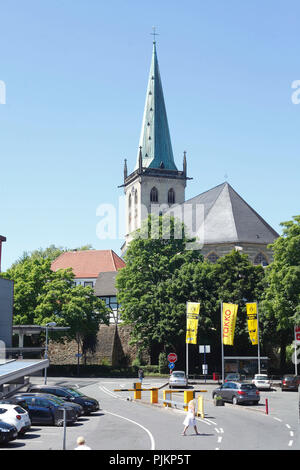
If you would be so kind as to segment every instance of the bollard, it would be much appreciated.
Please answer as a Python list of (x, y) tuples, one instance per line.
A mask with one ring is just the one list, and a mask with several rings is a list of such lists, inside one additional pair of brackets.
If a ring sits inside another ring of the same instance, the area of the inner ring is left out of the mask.
[(204, 399), (202, 395), (201, 394), (198, 398), (198, 408), (197, 415), (200, 415), (203, 420), (204, 418)]
[(188, 409), (188, 405), (189, 401), (191, 401), (194, 397), (194, 391), (192, 390), (185, 390), (184, 393), (184, 405), (185, 403), (184, 410), (187, 411)]
[(139, 382), (135, 383), (134, 384), (134, 399), (141, 399), (141, 383)]
[(265, 402), (266, 410), (266, 414), (268, 414), (269, 413), (268, 400), (266, 397)]
[(152, 389), (150, 392), (150, 402), (151, 404), (156, 403), (158, 403), (158, 389)]

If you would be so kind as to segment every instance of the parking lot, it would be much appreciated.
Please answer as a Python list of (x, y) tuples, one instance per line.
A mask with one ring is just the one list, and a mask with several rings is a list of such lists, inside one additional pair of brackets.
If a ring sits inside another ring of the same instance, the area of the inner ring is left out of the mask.
[[(66, 427), (66, 435), (63, 427), (44, 425), (33, 425), (27, 433), (6, 445), (1, 446), (1, 450), (73, 450), (76, 446), (76, 441), (79, 436), (84, 436), (93, 450), (168, 449), (186, 449), (194, 447), (196, 442), (188, 439), (182, 440), (181, 431), (184, 414), (182, 407), (172, 408), (163, 408), (162, 402), (165, 379), (145, 378), (143, 388), (162, 387), (159, 391), (159, 405), (150, 405), (150, 392), (143, 392), (141, 400), (133, 400), (134, 391), (127, 391), (137, 379), (103, 379), (99, 378), (87, 379), (49, 378), (49, 383), (58, 385), (71, 386), (100, 401), (100, 409), (88, 416), (80, 416), (75, 423)], [(300, 449), (299, 435), (298, 392), (282, 392), (277, 383), (270, 391), (261, 391), (260, 402), (256, 405), (234, 405), (227, 403), (221, 408), (213, 406), (212, 392), (218, 384), (212, 381), (205, 383), (193, 383), (190, 387), (195, 390), (203, 389), (204, 403), (205, 419), (198, 418), (202, 439), (197, 441), (197, 448), (208, 449), (229, 448), (243, 446), (264, 449)], [(183, 403), (184, 393), (175, 393), (174, 401)], [(33, 378), (33, 382), (42, 384), (42, 378)], [(268, 416), (265, 405), (268, 400)], [(237, 433), (238, 439), (231, 438)], [(115, 393), (115, 389), (123, 390)]]

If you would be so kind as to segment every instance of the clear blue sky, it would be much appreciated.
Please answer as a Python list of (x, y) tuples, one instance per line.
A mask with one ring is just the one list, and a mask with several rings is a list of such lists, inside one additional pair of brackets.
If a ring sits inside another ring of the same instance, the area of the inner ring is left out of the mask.
[(280, 233), (280, 223), (300, 213), (299, 156), (300, 106), (292, 103), (292, 81), (300, 79), (300, 5), (298, 1), (183, 0), (55, 0), (11, 0), (0, 5), (0, 78), (6, 85), (6, 104), (0, 104), (0, 161), (1, 165), (0, 234), (8, 238), (3, 247), (2, 270), (6, 270), (23, 252), (46, 247), (51, 244), (72, 248), (89, 243), (96, 249), (113, 249), (119, 254), (122, 240), (101, 240), (96, 236), (97, 207), (104, 203), (117, 205), (122, 192), (118, 187), (123, 181), (123, 160), (127, 157), (129, 171), (134, 170), (152, 50), (152, 25), (158, 29), (157, 48), (175, 160), (181, 169), (183, 151), (187, 150), (188, 172), (194, 179), (188, 183), (186, 197), (190, 198), (225, 181), (226, 177), (235, 190)]

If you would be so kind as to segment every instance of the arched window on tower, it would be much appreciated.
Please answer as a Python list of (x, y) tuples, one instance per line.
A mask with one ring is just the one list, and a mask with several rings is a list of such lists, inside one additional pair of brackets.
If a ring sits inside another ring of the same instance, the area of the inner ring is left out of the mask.
[(129, 193), (128, 202), (128, 207), (131, 208), (132, 202), (132, 198), (131, 193)]
[(269, 265), (269, 263), (265, 255), (261, 252), (259, 252), (256, 256), (254, 260), (254, 265), (262, 265), (264, 267)]
[(158, 191), (156, 187), (154, 187), (151, 189), (150, 196), (150, 202), (155, 203), (159, 202), (158, 201)]
[(170, 190), (169, 188), (168, 195), (168, 203), (170, 204), (174, 204), (175, 202), (175, 192), (173, 188), (171, 188)]
[(138, 196), (137, 189), (135, 189), (134, 198), (135, 204), (139, 203), (138, 202)]
[(212, 263), (216, 263), (219, 258), (219, 256), (214, 252), (212, 252), (208, 254), (207, 259)]

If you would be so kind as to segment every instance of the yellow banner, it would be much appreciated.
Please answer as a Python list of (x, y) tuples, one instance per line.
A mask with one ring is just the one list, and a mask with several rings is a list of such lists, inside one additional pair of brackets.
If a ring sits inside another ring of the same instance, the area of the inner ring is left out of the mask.
[(223, 344), (226, 345), (233, 345), (236, 320), (237, 316), (238, 305), (236, 304), (223, 303), (222, 310), (222, 314), (223, 336)]
[(246, 305), (248, 320), (248, 328), (250, 339), (250, 340), (253, 346), (258, 344), (258, 330), (257, 309), (257, 304), (255, 303), (247, 303)]
[(198, 321), (200, 310), (200, 303), (191, 302), (187, 302), (187, 317), (186, 338), (186, 343), (191, 344), (196, 344), (197, 342), (197, 337)]

